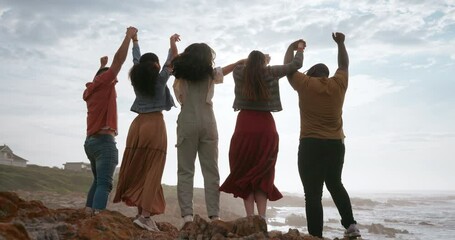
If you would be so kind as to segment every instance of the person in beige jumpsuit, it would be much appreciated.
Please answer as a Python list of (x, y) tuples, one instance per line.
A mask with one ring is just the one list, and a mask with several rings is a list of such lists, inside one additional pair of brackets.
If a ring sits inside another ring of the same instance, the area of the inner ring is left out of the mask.
[(205, 198), (208, 217), (212, 220), (219, 219), (219, 202), (220, 194), (218, 189), (220, 180), (218, 168), (218, 134), (215, 116), (213, 110), (213, 106), (212, 99), (214, 95), (214, 84), (218, 84), (223, 82), (223, 76), (231, 72), (236, 65), (244, 62), (242, 60), (224, 67), (213, 68), (212, 64), (215, 55), (212, 49), (206, 43), (194, 43), (187, 47), (184, 52), (173, 60), (175, 81), (173, 86), (176, 98), (181, 105), (181, 110), (177, 122), (177, 140), (178, 176), (177, 191), (181, 214), (185, 222), (192, 221), (193, 213), (193, 192), (195, 163), (196, 155), (198, 155), (204, 180)]

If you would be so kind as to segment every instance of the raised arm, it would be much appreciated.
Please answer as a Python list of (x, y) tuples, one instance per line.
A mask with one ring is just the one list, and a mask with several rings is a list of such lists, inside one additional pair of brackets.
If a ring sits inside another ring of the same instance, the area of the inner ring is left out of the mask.
[(284, 58), (283, 64), (287, 64), (291, 62), (293, 60), (294, 56), (294, 51), (299, 50), (299, 48), (302, 52), (304, 50), (306, 46), (306, 42), (304, 40), (300, 39), (295, 41), (289, 45)]
[(140, 60), (141, 55), (140, 48), (138, 42), (138, 38), (137, 33), (132, 37), (133, 45), (132, 51), (133, 59), (133, 64), (138, 64)]
[(234, 63), (227, 65), (224, 67), (222, 69), (223, 76), (224, 76), (232, 72), (237, 65), (240, 65), (245, 64), (246, 60), (247, 59), (242, 59)]
[(110, 68), (116, 76), (118, 74), (122, 66), (126, 59), (130, 42), (133, 37), (137, 32), (137, 29), (133, 27), (128, 27), (123, 41), (122, 42), (119, 48), (115, 54)]
[(178, 54), (178, 49), (176, 43), (176, 42), (180, 41), (180, 35), (178, 34), (173, 34), (170, 38), (170, 46), (172, 57), (172, 59), (176, 57)]
[[(302, 67), (303, 61), (303, 51), (306, 45), (304, 41), (301, 39), (290, 44), (285, 55), (284, 61), (284, 65), (280, 65), (272, 66), (270, 68), (272, 74), (276, 77), (280, 78), (289, 74), (291, 74), (295, 72)], [(294, 50), (296, 50), (297, 51), (294, 57)]]
[(166, 71), (172, 72), (172, 61), (178, 54), (178, 49), (176, 43), (176, 42), (180, 41), (180, 35), (178, 34), (173, 34), (170, 38), (170, 49), (169, 49), (167, 58), (164, 64), (163, 69), (166, 69)]
[(344, 43), (345, 39), (345, 35), (344, 34), (340, 32), (335, 32), (337, 33), (332, 33), (332, 37), (335, 42), (337, 43), (338, 47), (338, 68), (344, 70), (348, 71), (349, 63), (349, 59), (347, 51)]

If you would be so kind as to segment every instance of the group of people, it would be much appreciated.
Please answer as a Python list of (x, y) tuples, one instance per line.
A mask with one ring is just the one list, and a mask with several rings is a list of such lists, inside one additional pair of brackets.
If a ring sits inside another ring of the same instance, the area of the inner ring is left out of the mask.
[[(199, 160), (204, 180), (205, 198), (208, 216), (211, 221), (219, 220), (220, 190), (243, 199), (246, 215), (251, 216), (255, 214), (255, 207), (260, 217), (266, 218), (267, 201), (276, 201), (283, 196), (274, 184), (275, 168), (278, 153), (279, 139), (272, 112), (282, 111), (278, 80), (286, 76), (299, 97), (301, 127), (298, 157), (298, 167), (305, 194), (305, 206), (308, 223), (308, 230), (311, 235), (322, 238), (323, 214), (321, 201), (324, 182), (332, 196), (341, 216), (346, 236), (353, 237), (360, 236), (353, 214), (349, 196), (341, 181), (345, 150), (342, 123), (342, 107), (348, 83), (348, 55), (344, 44), (345, 36), (341, 33), (333, 33), (332, 37), (338, 46), (338, 69), (333, 77), (329, 77), (329, 70), (325, 64), (316, 64), (305, 73), (297, 71), (302, 67), (306, 41), (299, 39), (289, 45), (282, 65), (269, 65), (270, 57), (259, 51), (252, 51), (248, 57), (223, 67), (213, 67), (215, 52), (206, 43), (192, 43), (180, 54), (175, 43), (181, 40), (179, 34), (170, 36), (170, 50), (162, 67), (157, 56), (150, 52), (141, 55), (137, 28), (129, 27), (119, 48), (115, 54), (110, 67), (106, 67), (108, 59), (103, 56), (100, 61), (101, 65), (93, 80), (87, 84), (83, 96), (87, 106), (87, 136), (84, 147), (91, 164), (94, 180), (87, 196), (86, 210), (93, 215), (106, 208), (109, 194), (113, 187), (113, 175), (118, 162), (118, 151), (114, 137), (118, 134), (117, 122), (116, 89), (117, 77), (126, 58), (132, 41), (133, 64), (128, 74), (136, 96), (130, 110), (138, 114), (129, 128), (117, 186), (113, 203), (121, 202), (137, 208), (137, 215), (133, 222), (140, 227), (152, 231), (160, 231), (152, 216), (164, 213), (166, 204), (161, 183), (167, 152), (167, 134), (162, 112), (170, 110), (175, 104), (167, 83), (172, 74), (175, 78), (173, 85), (174, 95), (181, 107), (177, 122), (177, 155), (178, 169), (177, 194), (183, 222), (193, 222), (193, 185), (196, 156)], [(221, 186), (218, 168), (218, 133), (213, 107), (214, 85), (223, 83), (223, 77), (232, 72), (235, 84), (234, 111), (239, 111), (229, 150), (230, 174)]]

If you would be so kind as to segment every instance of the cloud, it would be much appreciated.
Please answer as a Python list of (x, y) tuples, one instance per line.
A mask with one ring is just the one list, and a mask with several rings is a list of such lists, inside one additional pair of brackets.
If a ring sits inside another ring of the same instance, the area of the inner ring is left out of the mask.
[(414, 61), (413, 63), (407, 62), (400, 64), (404, 67), (414, 69), (418, 69), (422, 68), (423, 69), (427, 69), (433, 66), (437, 63), (436, 59), (432, 58), (428, 58), (427, 60), (426, 58), (426, 63), (420, 64), (416, 64)]
[(350, 77), (348, 90), (345, 101), (345, 106), (348, 108), (356, 107), (366, 105), (379, 99), (385, 95), (399, 92), (405, 89), (407, 85), (400, 84), (390, 79), (383, 78), (379, 78), (368, 75), (359, 74)]
[(400, 143), (425, 143), (425, 144), (443, 141), (455, 141), (455, 133), (453, 132), (442, 132), (438, 133), (422, 132), (410, 132), (406, 133), (402, 133), (391, 138), (393, 142)]

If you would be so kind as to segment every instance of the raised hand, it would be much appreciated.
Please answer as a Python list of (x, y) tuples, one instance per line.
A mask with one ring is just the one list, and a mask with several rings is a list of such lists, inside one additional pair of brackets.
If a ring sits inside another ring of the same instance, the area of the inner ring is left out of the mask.
[(293, 50), (297, 50), (299, 48), (304, 48), (306, 47), (306, 43), (303, 39), (299, 39), (290, 44), (290, 46)]
[(337, 44), (344, 43), (345, 39), (345, 35), (343, 33), (339, 32), (334, 32), (336, 33), (332, 33), (332, 37), (333, 39)]
[(100, 58), (100, 68), (102, 68), (106, 66), (108, 62), (108, 57), (106, 56), (104, 56)]
[(178, 34), (173, 34), (170, 38), (171, 42), (179, 42), (180, 40), (180, 35)]
[(137, 34), (138, 30), (134, 27), (131, 27), (131, 26), (127, 28), (126, 34), (129, 38), (133, 39), (133, 37)]
[(170, 38), (170, 46), (171, 50), (172, 58), (174, 58), (178, 55), (178, 51), (177, 47), (176, 42), (180, 41), (180, 35), (175, 33), (176, 34), (173, 34)]
[(303, 41), (299, 41), (298, 44), (297, 49), (305, 49), (306, 47), (306, 42), (302, 40)]
[(347, 72), (349, 65), (349, 59), (347, 51), (344, 43), (345, 39), (345, 35), (343, 33), (339, 32), (334, 32), (336, 33), (332, 33), (332, 37), (335, 42), (337, 43), (338, 49), (338, 68), (341, 69), (346, 70)]

